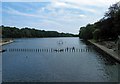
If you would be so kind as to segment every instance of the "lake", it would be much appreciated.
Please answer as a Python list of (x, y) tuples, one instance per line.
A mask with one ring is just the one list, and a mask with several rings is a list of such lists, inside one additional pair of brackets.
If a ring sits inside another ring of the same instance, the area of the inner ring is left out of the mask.
[[(111, 58), (109, 58), (105, 55), (101, 53), (92, 45), (88, 43), (83, 41), (76, 37), (74, 38), (68, 37), (65, 37), (61, 38), (29, 38), (15, 39), (15, 42), (4, 46), (2, 47), (8, 51), (2, 53), (2, 73), (3, 77), (2, 81), (5, 82), (117, 82), (118, 80), (118, 67), (120, 66), (116, 61)], [(90, 49), (90, 51), (81, 51), (81, 49)]]

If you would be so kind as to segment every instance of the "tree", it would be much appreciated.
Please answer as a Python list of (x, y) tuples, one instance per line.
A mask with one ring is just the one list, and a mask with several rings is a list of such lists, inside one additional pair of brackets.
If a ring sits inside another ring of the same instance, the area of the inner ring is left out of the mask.
[(81, 27), (79, 33), (79, 37), (83, 39), (87, 39), (85, 40), (89, 39), (92, 39), (93, 37), (93, 33), (92, 33), (95, 29), (95, 25), (91, 24), (89, 24), (85, 27)]
[(9, 27), (1, 26), (2, 30), (2, 34), (3, 38), (32, 38), (36, 37), (34, 38), (45, 37), (68, 37), (75, 36), (73, 34), (65, 33), (60, 33), (56, 31), (51, 31), (39, 30), (32, 28), (34, 29), (28, 28), (26, 27), (21, 29), (14, 27)]
[[(117, 39), (118, 35), (120, 35), (120, 2), (119, 2), (115, 4), (112, 5), (112, 7), (111, 5), (109, 9), (103, 18), (97, 22), (91, 25), (87, 25), (86, 27), (81, 27), (79, 33), (79, 37), (83, 39), (91, 39), (95, 38), (93, 39), (99, 39), (97, 38), (104, 40), (113, 40)], [(94, 31), (93, 35), (90, 33)]]
[(101, 33), (100, 29), (95, 29), (95, 31), (93, 33), (93, 39), (97, 41), (100, 39), (100, 33)]

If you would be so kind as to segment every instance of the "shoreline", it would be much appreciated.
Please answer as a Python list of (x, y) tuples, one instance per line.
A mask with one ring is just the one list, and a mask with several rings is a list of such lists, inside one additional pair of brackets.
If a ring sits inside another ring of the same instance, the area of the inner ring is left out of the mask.
[(10, 41), (0, 43), (0, 47), (1, 45), (0, 49), (0, 53), (5, 51), (2, 49), (2, 46), (10, 43), (15, 42), (12, 40), (8, 40)]
[(1, 46), (14, 42), (15, 41), (11, 40), (9, 41), (0, 43), (0, 47)]
[(89, 42), (95, 46), (96, 47), (100, 49), (107, 54), (119, 62), (120, 62), (120, 58), (119, 54), (118, 54), (114, 51), (105, 47), (106, 46), (103, 46), (90, 40), (87, 41)]

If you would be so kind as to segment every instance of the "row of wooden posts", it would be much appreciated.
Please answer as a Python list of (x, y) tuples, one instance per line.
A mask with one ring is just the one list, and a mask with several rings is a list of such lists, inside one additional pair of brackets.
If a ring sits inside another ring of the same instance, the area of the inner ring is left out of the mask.
[(12, 48), (8, 49), (5, 49), (5, 51), (14, 52), (92, 52), (92, 49), (90, 48), (83, 49), (75, 48), (66, 48), (62, 49), (64, 48), (60, 49), (51, 48), (47, 49), (17, 49)]

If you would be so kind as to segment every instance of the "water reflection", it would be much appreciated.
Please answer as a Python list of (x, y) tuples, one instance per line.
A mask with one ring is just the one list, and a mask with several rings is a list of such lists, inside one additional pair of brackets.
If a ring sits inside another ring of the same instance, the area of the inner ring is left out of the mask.
[[(91, 45), (90, 44), (79, 40), (79, 38), (39, 38), (37, 39), (16, 39), (16, 42), (11, 44), (7, 45), (4, 46), (4, 49), (7, 49), (7, 52), (4, 52), (3, 55), (3, 81), (8, 82), (14, 81), (13, 82), (23, 81), (27, 82), (31, 81), (46, 82), (100, 82), (106, 82), (117, 81), (118, 77), (117, 72), (118, 74), (118, 69), (117, 71), (119, 64), (114, 60), (109, 58), (100, 53)], [(91, 52), (79, 52), (79, 49), (90, 49), (93, 51)], [(58, 45), (57, 42), (60, 40), (62, 40), (63, 44), (62, 45)], [(60, 52), (59, 48), (60, 49), (64, 49), (64, 50)], [(10, 52), (9, 50), (10, 48)]]
[[(94, 53), (98, 54), (96, 56), (96, 58), (99, 64), (99, 66), (95, 66), (99, 68), (97, 69), (102, 72), (103, 73), (104, 73), (102, 76), (102, 77), (107, 79), (110, 80), (111, 79), (115, 81), (113, 82), (118, 81), (119, 76), (118, 72), (120, 69), (117, 68), (120, 66), (116, 61), (117, 60), (115, 60), (111, 57), (99, 49), (95, 47), (88, 42), (86, 41), (81, 41), (87, 45), (87, 47), (91, 47), (92, 46)], [(113, 78), (114, 75), (116, 78)], [(113, 67), (112, 69), (110, 68)]]

